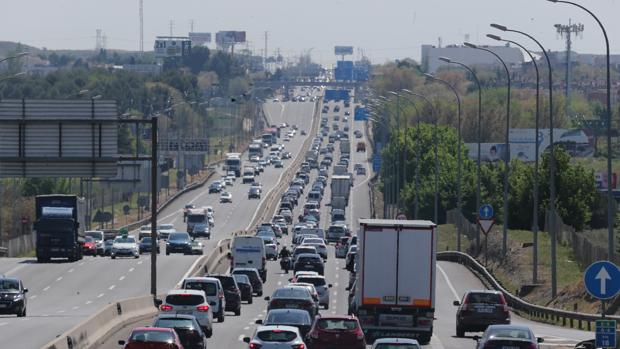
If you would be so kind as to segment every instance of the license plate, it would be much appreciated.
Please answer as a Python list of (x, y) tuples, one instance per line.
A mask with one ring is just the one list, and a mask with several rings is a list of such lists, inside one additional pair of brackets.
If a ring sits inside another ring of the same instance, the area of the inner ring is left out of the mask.
[(476, 312), (481, 313), (493, 313), (494, 311), (494, 307), (476, 307)]
[(305, 267), (310, 269), (314, 269), (314, 265), (305, 265)]
[(189, 315), (193, 314), (193, 311), (189, 310), (181, 310), (176, 312), (178, 313), (176, 314), (182, 314)]
[(299, 305), (295, 304), (288, 304), (284, 307), (291, 309), (299, 309)]
[(8, 307), (8, 304), (2, 303), (0, 303), (0, 308), (4, 308)]

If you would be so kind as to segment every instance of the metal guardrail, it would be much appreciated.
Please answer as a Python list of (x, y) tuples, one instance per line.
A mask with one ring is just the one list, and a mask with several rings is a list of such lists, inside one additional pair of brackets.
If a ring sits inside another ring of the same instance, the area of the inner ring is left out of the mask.
[[(593, 323), (597, 320), (602, 319), (599, 315), (567, 311), (533, 304), (529, 303), (514, 295), (504, 288), (493, 276), (487, 269), (471, 256), (465, 253), (454, 251), (437, 252), (437, 260), (455, 262), (463, 265), (473, 272), (491, 288), (496, 290), (502, 292), (510, 308), (518, 313), (520, 312), (535, 320), (557, 324), (564, 326), (574, 327), (575, 323), (577, 328), (592, 331)], [(614, 315), (606, 315), (606, 318), (618, 321), (620, 321), (620, 316)]]
[(6, 247), (0, 246), (0, 257), (4, 257), (8, 256), (8, 248)]

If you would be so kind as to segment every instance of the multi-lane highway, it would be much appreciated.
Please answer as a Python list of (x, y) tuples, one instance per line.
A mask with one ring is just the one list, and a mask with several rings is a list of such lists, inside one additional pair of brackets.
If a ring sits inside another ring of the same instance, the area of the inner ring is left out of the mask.
[[(120, 259), (112, 260), (108, 257), (87, 257), (76, 263), (59, 263), (37, 264), (35, 258), (0, 258), (0, 274), (21, 278), (28, 289), (28, 317), (16, 318), (12, 316), (0, 316), (0, 336), (3, 348), (27, 349), (38, 348), (98, 311), (104, 306), (116, 300), (144, 295), (150, 293), (150, 255), (143, 255), (138, 259)], [(248, 184), (242, 184), (238, 178), (233, 187), (226, 189), (233, 194), (233, 204), (219, 204), (219, 194), (208, 194), (208, 184), (199, 189), (186, 193), (160, 213), (159, 224), (172, 223), (178, 231), (185, 231), (181, 210), (185, 204), (192, 203), (199, 207), (212, 205), (216, 213), (212, 239), (205, 242), (205, 253), (209, 252), (218, 241), (229, 236), (231, 232), (247, 228), (259, 204), (264, 200), (247, 200)], [(268, 102), (263, 106), (270, 123), (277, 124), (284, 122), (298, 125), (300, 130), (310, 130), (315, 107), (315, 103), (278, 103)], [(158, 275), (157, 289), (159, 293), (168, 291), (179, 282), (198, 257), (172, 254), (168, 256), (162, 253), (157, 259)], [(270, 165), (257, 179), (266, 193), (278, 183), (281, 175), (293, 160), (285, 160), (283, 168), (277, 169)], [(290, 142), (286, 142), (286, 150), (294, 154), (299, 153), (305, 138), (298, 133)], [(244, 161), (247, 162), (247, 154), (243, 153)], [(221, 178), (217, 174), (212, 180)]]
[[(10, 259), (0, 261), (0, 272), (21, 277), (31, 290), (28, 317), (21, 319), (6, 317), (0, 318), (0, 337), (13, 348), (36, 348), (97, 311), (104, 305), (115, 300), (149, 293), (149, 259), (146, 255), (137, 260), (129, 259), (113, 260), (99, 257), (86, 259), (77, 263), (37, 264), (31, 259)], [(474, 348), (475, 342), (470, 338), (455, 337), (456, 308), (451, 304), (467, 290), (484, 288), (483, 284), (462, 265), (440, 261), (438, 268), (434, 335), (428, 347), (438, 349)], [(218, 194), (207, 194), (207, 187), (188, 193), (177, 200), (161, 214), (160, 223), (173, 223), (178, 230), (184, 230), (181, 210), (184, 204), (192, 202), (198, 206), (212, 205), (216, 212), (216, 227), (211, 241), (206, 242), (205, 251), (209, 251), (219, 239), (227, 237), (233, 231), (246, 229), (260, 201), (247, 199), (247, 186), (237, 182), (231, 190), (233, 197), (233, 204), (218, 204)], [(265, 317), (267, 303), (258, 297), (253, 304), (243, 304), (241, 316), (228, 315), (224, 323), (214, 325), (214, 335), (209, 341), (209, 347), (247, 348), (241, 339), (253, 333), (256, 320)], [(355, 233), (358, 218), (370, 217), (370, 201), (368, 183), (371, 173), (368, 152), (355, 152), (355, 144), (360, 140), (352, 137), (351, 168), (358, 162), (367, 168), (367, 175), (356, 175), (347, 212), (347, 222)], [(330, 306), (328, 310), (320, 310), (324, 314), (346, 314), (348, 303), (347, 287), (349, 274), (344, 268), (344, 260), (334, 259), (334, 250), (331, 246), (325, 272), (326, 280), (332, 284)], [(309, 130), (315, 103), (303, 102), (267, 102), (264, 109), (272, 123), (298, 124), (300, 130)], [(512, 314), (513, 323), (525, 324), (531, 327), (537, 336), (543, 337), (547, 347), (562, 348), (581, 340), (592, 338), (592, 333), (562, 328), (529, 321)], [(175, 286), (194, 262), (196, 257), (175, 255), (161, 256), (158, 260), (159, 277), (157, 290), (162, 294)], [(292, 273), (285, 274), (280, 270), (278, 262), (268, 262), (268, 280), (265, 286), (265, 295), (269, 295), (279, 286), (286, 285)], [(97, 346), (104, 349), (118, 348), (117, 341), (126, 339), (133, 326), (153, 324), (151, 318), (124, 327)], [(267, 191), (279, 182), (282, 171), (270, 167), (258, 178)], [(320, 226), (325, 229), (329, 226), (329, 208), (330, 188), (328, 184), (322, 204)], [(285, 143), (286, 150), (298, 155), (304, 138), (299, 132), (293, 140)], [(364, 131), (364, 124), (351, 116), (349, 122), (351, 133), (355, 130)], [(333, 121), (335, 102), (330, 102), (329, 126)], [(306, 191), (294, 213), (296, 218), (305, 200)], [(284, 237), (281, 243), (290, 245), (290, 238)], [(311, 183), (316, 177), (316, 171), (311, 171)], [(226, 272), (228, 267), (224, 264), (218, 272)], [(340, 102), (341, 118), (345, 109)], [(340, 158), (337, 149), (333, 159)]]

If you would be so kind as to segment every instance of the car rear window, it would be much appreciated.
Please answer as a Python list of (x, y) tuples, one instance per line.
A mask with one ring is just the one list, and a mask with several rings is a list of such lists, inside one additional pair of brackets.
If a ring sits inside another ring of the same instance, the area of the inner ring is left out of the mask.
[(155, 327), (174, 328), (194, 328), (194, 324), (192, 320), (191, 319), (177, 318), (165, 318), (161, 319), (158, 319), (154, 325)]
[(217, 287), (215, 283), (213, 282), (208, 282), (190, 281), (186, 281), (184, 284), (184, 289), (197, 290), (199, 290), (204, 291), (207, 296), (216, 296), (217, 294)]
[(419, 349), (421, 348), (417, 345), (413, 344), (399, 343), (382, 343), (384, 344), (379, 344), (375, 346), (375, 349)]
[(299, 257), (297, 261), (301, 263), (311, 263), (318, 262), (319, 260), (319, 258), (315, 257), (309, 257), (303, 256), (305, 257)]
[(198, 305), (204, 303), (204, 298), (203, 296), (187, 294), (177, 294), (173, 295), (168, 295), (166, 298), (166, 303), (173, 305), (182, 306), (193, 306)]
[(133, 331), (129, 341), (136, 342), (151, 342), (170, 343), (174, 343), (174, 337), (172, 332), (156, 331)]
[(271, 342), (289, 342), (295, 340), (297, 336), (295, 332), (279, 330), (272, 330), (270, 331), (262, 331), (257, 333), (257, 337), (262, 341)]
[(489, 330), (488, 335), (489, 337), (500, 338), (511, 338), (528, 339), (532, 339), (529, 331), (522, 329), (505, 329), (493, 329)]
[(233, 289), (233, 290), (237, 288), (236, 284), (233, 277), (231, 276), (213, 276), (218, 279), (219, 279), (221, 283), (223, 288), (227, 290)]
[(267, 317), (265, 324), (271, 325), (284, 324), (297, 324), (310, 325), (310, 319), (308, 313), (304, 311), (302, 312), (283, 312), (278, 311), (274, 312), (270, 312)]
[(353, 320), (345, 319), (319, 319), (317, 322), (317, 327), (322, 330), (352, 330), (357, 329), (358, 325), (357, 321)]
[(297, 282), (303, 283), (307, 283), (311, 284), (315, 286), (325, 286), (326, 284), (326, 282), (324, 278), (308, 277), (301, 277), (297, 279)]
[(308, 298), (309, 292), (309, 291), (303, 288), (282, 288), (276, 290), (273, 295), (273, 298)]
[(471, 303), (494, 304), (501, 304), (502, 302), (499, 294), (495, 293), (469, 293), (466, 302), (471, 304)]
[(249, 270), (237, 270), (233, 271), (233, 274), (240, 274), (248, 276), (248, 277), (251, 281), (255, 282), (259, 280), (259, 278), (256, 272)]

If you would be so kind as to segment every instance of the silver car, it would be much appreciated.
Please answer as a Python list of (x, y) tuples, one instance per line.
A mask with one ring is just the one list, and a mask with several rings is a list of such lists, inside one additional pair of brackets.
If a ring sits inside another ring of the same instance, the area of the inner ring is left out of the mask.
[(304, 348), (306, 347), (298, 328), (291, 326), (269, 325), (265, 326), (259, 326), (256, 330), (252, 338), (244, 336), (243, 341), (250, 344), (250, 348), (273, 349), (283, 349), (288, 348), (293, 349)]
[(213, 313), (203, 290), (174, 289), (167, 294), (164, 300), (159, 300), (159, 312), (162, 314), (180, 314), (193, 315), (202, 328), (207, 338), (211, 337), (213, 333)]
[(330, 294), (329, 289), (333, 286), (327, 283), (324, 277), (318, 275), (316, 276), (304, 275), (297, 278), (296, 281), (300, 283), (308, 283), (314, 285), (315, 288), (318, 294), (319, 301), (319, 305), (324, 307), (324, 309), (329, 309), (330, 299)]

